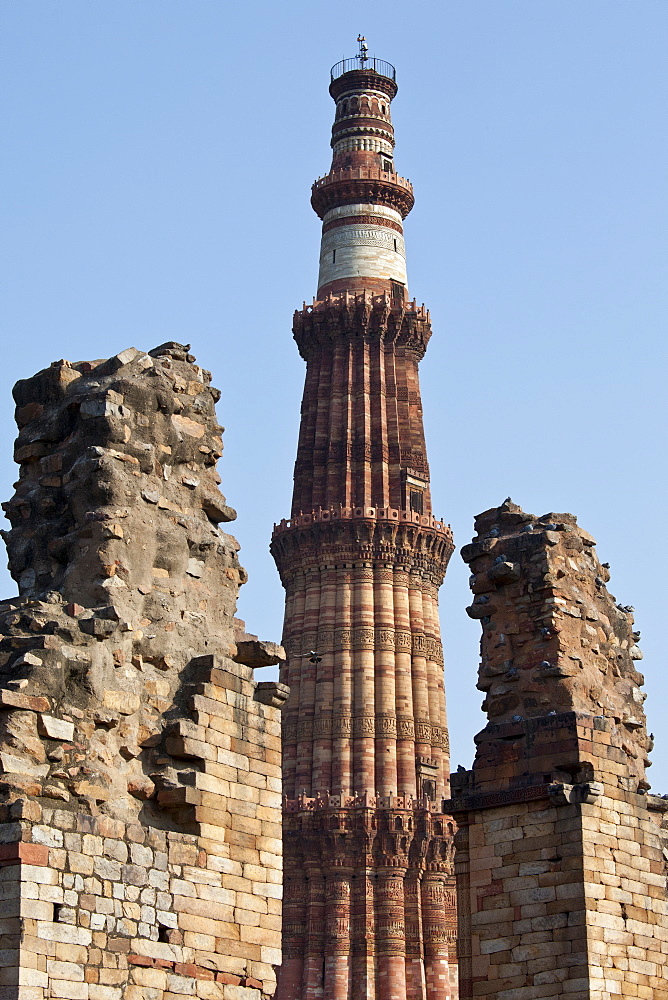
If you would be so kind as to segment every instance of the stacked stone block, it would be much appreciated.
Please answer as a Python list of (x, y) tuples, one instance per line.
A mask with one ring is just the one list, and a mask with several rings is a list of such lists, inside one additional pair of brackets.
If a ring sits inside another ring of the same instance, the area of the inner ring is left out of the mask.
[(610, 575), (595, 555), (594, 540), (568, 515), (530, 516), (508, 501), (477, 518), (478, 537), (461, 552), (472, 569), (473, 604), (468, 612), (483, 624), (479, 686), (484, 691), (489, 723), (478, 736), (474, 769), (453, 775), (450, 808), (461, 827), (456, 839), (461, 996), (520, 1000), (567, 996), (579, 1000), (601, 1000), (613, 996), (659, 1000), (668, 996), (665, 974), (668, 952), (665, 833), (661, 829), (667, 801), (649, 795), (645, 772), (651, 741), (646, 732), (640, 687), (644, 680), (634, 667), (640, 656), (630, 607), (619, 607), (604, 585)]
[(283, 649), (249, 635), (234, 615), (238, 587), (246, 578), (237, 558), (238, 544), (218, 526), (235, 515), (219, 491), (215, 466), (222, 449), (209, 374), (196, 366), (186, 347), (171, 343), (147, 354), (131, 349), (107, 361), (71, 365), (62, 361), (16, 387), (20, 476), (15, 496), (5, 507), (13, 527), (5, 536), (20, 595), (0, 605), (0, 892), (2, 896), (0, 997), (25, 1000), (61, 997), (71, 1000), (167, 1000), (185, 995), (226, 1000), (256, 1000), (272, 995), (280, 956), (281, 860), (280, 708), (287, 692), (278, 684), (254, 682), (252, 668), (280, 662)]

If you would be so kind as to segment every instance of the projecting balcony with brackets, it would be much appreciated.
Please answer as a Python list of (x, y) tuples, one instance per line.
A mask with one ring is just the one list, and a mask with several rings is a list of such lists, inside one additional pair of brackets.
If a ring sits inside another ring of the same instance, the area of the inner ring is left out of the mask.
[(414, 201), (413, 187), (410, 181), (393, 172), (370, 166), (337, 168), (313, 183), (311, 203), (314, 210), (321, 219), (331, 209), (344, 204), (367, 203), (384, 204), (396, 209), (404, 219), (413, 207)]

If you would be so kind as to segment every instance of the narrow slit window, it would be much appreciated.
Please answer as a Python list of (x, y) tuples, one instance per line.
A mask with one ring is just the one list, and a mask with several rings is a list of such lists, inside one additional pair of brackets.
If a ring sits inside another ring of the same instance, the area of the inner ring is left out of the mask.
[(424, 795), (431, 800), (435, 800), (436, 790), (435, 781), (431, 780), (423, 780), (422, 785), (423, 795)]
[(332, 250), (332, 263), (334, 264), (336, 261), (336, 249)]
[(421, 515), (424, 512), (423, 495), (422, 491), (416, 490), (410, 490), (410, 509), (415, 512)]
[(403, 302), (405, 297), (405, 287), (403, 283), (392, 280), (391, 283), (392, 298), (393, 302), (399, 304)]

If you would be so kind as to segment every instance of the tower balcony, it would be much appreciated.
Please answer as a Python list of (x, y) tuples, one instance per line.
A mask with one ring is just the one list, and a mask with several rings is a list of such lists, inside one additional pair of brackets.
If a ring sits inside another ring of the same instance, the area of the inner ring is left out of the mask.
[(391, 172), (383, 171), (378, 167), (360, 166), (338, 168), (316, 181), (312, 187), (311, 205), (318, 216), (322, 219), (327, 211), (345, 204), (368, 203), (386, 205), (395, 209), (405, 218), (411, 210), (414, 204), (413, 186), (409, 180)]
[(325, 510), (321, 508), (307, 513), (302, 513), (290, 519), (283, 519), (273, 526), (272, 538), (291, 530), (308, 527), (314, 524), (336, 521), (364, 520), (413, 525), (427, 528), (436, 533), (445, 536), (452, 546), (452, 527), (444, 521), (431, 515), (423, 515), (411, 510), (362, 506), (347, 507), (338, 503)]
[(396, 81), (396, 71), (394, 66), (387, 61), (374, 57), (366, 57), (363, 67), (359, 54), (351, 58), (342, 60), (336, 63), (331, 69), (331, 78), (332, 82), (338, 78), (350, 72), (356, 71), (361, 72), (373, 72), (388, 78), (393, 81)]
[(349, 91), (364, 90), (379, 90), (387, 95), (391, 101), (397, 93), (396, 74), (395, 67), (387, 61), (373, 57), (369, 57), (362, 61), (359, 56), (341, 60), (331, 68), (331, 81), (329, 91), (335, 101), (343, 94)]

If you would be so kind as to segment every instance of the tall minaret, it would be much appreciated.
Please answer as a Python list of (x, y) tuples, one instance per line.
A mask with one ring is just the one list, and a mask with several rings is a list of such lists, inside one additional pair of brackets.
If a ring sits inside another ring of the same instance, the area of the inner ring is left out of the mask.
[(271, 547), (286, 591), (284, 642), (289, 655), (282, 680), (290, 686), (283, 736), (285, 890), (282, 963), (277, 1000), (449, 1000), (457, 986), (453, 973), (455, 925), (452, 820), (442, 814), (449, 769), (442, 652), (436, 598), (453, 546), (450, 528), (432, 514), (417, 368), (431, 335), (429, 313), (408, 298), (402, 221), (413, 206), (412, 185), (395, 172), (390, 104), (397, 91), (394, 66), (370, 56), (361, 37), (359, 54), (332, 67), (330, 93), (336, 103), (331, 171), (312, 186), (312, 206), (323, 222), (317, 299), (294, 315), (294, 337), (307, 364), (291, 517), (275, 526)]

